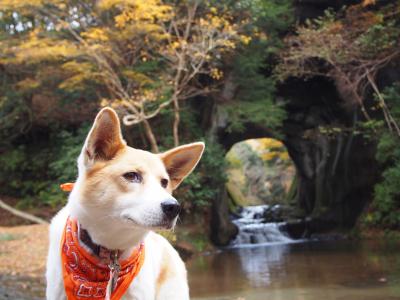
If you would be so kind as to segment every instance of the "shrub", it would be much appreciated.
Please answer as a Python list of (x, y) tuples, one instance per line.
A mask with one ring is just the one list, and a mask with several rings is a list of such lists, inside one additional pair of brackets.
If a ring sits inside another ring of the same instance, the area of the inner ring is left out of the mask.
[[(399, 187), (400, 177), (400, 138), (389, 130), (384, 128), (382, 133), (378, 139), (376, 158), (383, 168), (384, 168), (380, 182), (375, 185), (373, 202), (371, 204), (370, 209), (365, 219), (366, 223), (370, 225), (393, 229), (400, 227), (400, 191)], [(383, 95), (391, 110), (392, 115), (398, 123), (400, 119), (400, 84), (395, 84), (384, 90)]]
[(32, 140), (27, 143), (15, 147), (10, 149), (1, 155), (0, 160), (1, 167), (0, 172), (0, 193), (20, 198), (23, 205), (36, 205), (44, 204), (55, 206), (64, 202), (66, 198), (65, 194), (59, 189), (59, 184), (68, 181), (74, 181), (77, 174), (76, 160), (78, 156), (88, 130), (88, 126), (83, 126), (77, 130), (53, 132), (46, 138), (42, 138), (39, 142)]

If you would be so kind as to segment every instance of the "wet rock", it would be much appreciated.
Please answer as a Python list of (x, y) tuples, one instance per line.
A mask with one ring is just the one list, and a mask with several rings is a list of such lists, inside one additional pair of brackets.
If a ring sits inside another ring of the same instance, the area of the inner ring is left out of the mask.
[(236, 225), (232, 223), (230, 216), (229, 209), (228, 201), (229, 201), (226, 190), (222, 189), (220, 192), (221, 196), (215, 198), (212, 205), (211, 210), (210, 238), (214, 245), (221, 246), (226, 246), (235, 238), (238, 233), (238, 229)]
[(293, 219), (293, 218), (295, 214), (295, 209), (289, 206), (285, 205), (275, 205), (267, 208), (264, 212), (263, 217), (265, 220), (265, 222), (285, 222), (288, 220)]
[(300, 239), (305, 237), (307, 230), (307, 221), (305, 220), (292, 220), (283, 225), (283, 226), (282, 230), (288, 234), (291, 238), (296, 239)]
[(291, 238), (296, 239), (300, 239), (305, 238), (315, 240), (341, 240), (347, 237), (342, 234), (331, 231), (337, 228), (337, 223), (331, 220), (327, 219), (323, 219), (307, 217), (303, 219), (296, 219), (287, 221), (283, 226), (282, 224), (282, 230), (288, 234)]

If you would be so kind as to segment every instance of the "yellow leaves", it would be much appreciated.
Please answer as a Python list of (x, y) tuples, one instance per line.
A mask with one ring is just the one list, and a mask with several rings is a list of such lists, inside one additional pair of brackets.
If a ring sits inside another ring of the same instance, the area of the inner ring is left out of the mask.
[[(107, 0), (106, 5), (100, 3), (103, 8), (112, 5), (110, 4), (117, 5), (120, 11), (114, 17), (114, 27), (109, 30), (116, 29), (114, 39), (126, 40), (132, 42), (134, 38), (140, 38), (139, 44), (145, 42), (146, 45), (153, 42), (160, 43), (169, 37), (163, 30), (162, 23), (170, 21), (173, 15), (171, 6), (165, 5), (160, 0), (134, 1), (116, 1)], [(153, 43), (150, 47), (154, 47)]]
[(276, 159), (279, 159), (283, 161), (289, 161), (290, 159), (287, 151), (282, 142), (275, 139), (269, 138), (263, 138), (259, 139), (252, 139), (245, 142), (252, 147), (252, 149), (259, 153), (261, 157), (264, 161), (268, 161)]
[(133, 5), (137, 2), (139, 2), (136, 0), (99, 0), (97, 4), (98, 8), (102, 10), (109, 10), (115, 7), (120, 7), (121, 9), (128, 5)]
[(198, 19), (199, 25), (208, 29), (209, 30), (222, 30), (227, 31), (229, 32), (234, 30), (234, 24), (230, 23), (228, 19), (210, 14), (209, 14), (204, 17)]
[[(169, 47), (174, 50), (179, 49), (183, 50), (188, 49), (188, 46), (190, 46), (186, 40), (182, 39), (177, 39), (172, 41), (171, 41), (169, 45), (166, 47)], [(194, 55), (196, 55), (195, 53)]]
[(162, 1), (157, 0), (135, 1), (126, 1), (108, 0), (106, 1), (101, 1), (99, 5), (104, 9), (104, 7), (108, 7), (116, 5), (121, 9), (121, 13), (114, 17), (115, 23), (116, 28), (123, 28), (128, 25), (137, 23), (146, 24), (147, 22), (155, 24), (156, 22), (165, 21), (169, 20), (172, 16), (171, 12), (173, 7), (163, 4)]
[(275, 151), (271, 151), (262, 154), (261, 157), (264, 161), (268, 161), (276, 159), (279, 159), (283, 161), (287, 161), (290, 159), (288, 154), (287, 152)]
[(59, 84), (59, 88), (72, 91), (80, 90), (85, 88), (85, 80), (91, 80), (99, 78), (100, 76), (98, 73), (93, 71), (93, 66), (89, 63), (85, 62), (69, 61), (71, 62), (63, 63), (62, 68), (68, 73), (72, 75), (70, 76)]
[(223, 78), (223, 71), (220, 70), (216, 68), (212, 68), (210, 72), (210, 76), (214, 79), (219, 80)]
[(36, 63), (45, 60), (54, 60), (67, 57), (74, 56), (77, 52), (76, 47), (72, 44), (68, 42), (64, 41), (53, 41), (50, 39), (43, 39), (39, 41), (29, 41), (25, 44), (20, 47), (16, 52), (16, 58), (18, 62)]
[(173, 41), (175, 42), (172, 42), (170, 46), (171, 46), (172, 49), (177, 49), (180, 45), (181, 44), (177, 41)]
[(259, 139), (254, 139), (246, 140), (246, 143), (254, 150), (258, 152), (262, 151), (269, 148), (281, 146), (281, 143), (274, 139), (266, 138), (261, 138)]
[(63, 1), (59, 0), (52, 0), (48, 1), (44, 0), (1, 0), (1, 9), (4, 10), (20, 10), (26, 8), (40, 7), (44, 5), (45, 4), (49, 4), (58, 5)]
[(129, 13), (125, 11), (118, 15), (114, 18), (116, 27), (119, 28), (124, 28), (129, 22), (132, 18), (131, 14), (129, 14)]
[(23, 80), (18, 82), (16, 85), (21, 91), (31, 91), (31, 90), (35, 89), (40, 86), (40, 81), (37, 80), (32, 78), (27, 78)]
[[(18, 13), (18, 17), (23, 16), (28, 16), (30, 20), (32, 16), (38, 15), (38, 10), (43, 8), (44, 6), (49, 4), (61, 10), (63, 5), (64, 0), (0, 0), (0, 11), (3, 16), (12, 15), (16, 16)], [(20, 23), (17, 28), (17, 30), (20, 30), (22, 23)], [(27, 24), (22, 24), (25, 25)]]
[(251, 42), (252, 38), (251, 36), (245, 35), (241, 35), (239, 36), (241, 41), (244, 45), (248, 45)]
[(124, 70), (123, 73), (123, 75), (127, 78), (132, 80), (139, 84), (141, 86), (152, 84), (154, 81), (143, 73), (136, 72), (132, 70)]
[(218, 13), (218, 11), (216, 7), (210, 7), (209, 9), (211, 13), (216, 14)]
[[(51, 65), (57, 65), (59, 88), (69, 90), (79, 90), (87, 86), (88, 81), (99, 83), (109, 90), (112, 99), (122, 98), (133, 103), (143, 103), (154, 101), (162, 101), (170, 96), (175, 87), (183, 97), (191, 97), (197, 90), (208, 91), (210, 87), (191, 86), (203, 73), (219, 81), (224, 77), (223, 71), (216, 67), (219, 61), (225, 60), (226, 54), (241, 44), (246, 45), (252, 41), (252, 36), (240, 33), (240, 28), (245, 26), (245, 22), (236, 23), (228, 9), (199, 2), (196, 10), (193, 2), (167, 2), (160, 0), (95, 0), (96, 8), (87, 15), (85, 9), (81, 10), (81, 6), (77, 5), (76, 11), (69, 11), (75, 2), (56, 0), (0, 0), (1, 3), (18, 12), (22, 7), (28, 11), (33, 6), (32, 13), (38, 13), (38, 20), (49, 18), (46, 11), (48, 4), (57, 6), (54, 17), (36, 26), (37, 30), (22, 33), (26, 39), (13, 44), (12, 38), (7, 40), (3, 51), (0, 55), (0, 61), (5, 57), (8, 63), (43, 63), (48, 66), (48, 61), (52, 60)], [(37, 82), (27, 80), (20, 83), (20, 88), (35, 88)], [(68, 13), (74, 19), (83, 21), (72, 26), (68, 18), (63, 17)], [(176, 77), (178, 70), (181, 77), (178, 83), (183, 85), (176, 88)], [(84, 20), (89, 14), (92, 19), (89, 23)], [(150, 107), (157, 106), (153, 102)], [(62, 61), (57, 64), (52, 62)]]
[(27, 40), (22, 43), (18, 45), (13, 46), (12, 50), (14, 54), (16, 63), (20, 63), (24, 62), (29, 64), (36, 63), (46, 60), (56, 60), (62, 58), (66, 58), (77, 55), (78, 50), (75, 44), (67, 40), (59, 40), (50, 38), (45, 36), (38, 30), (33, 30), (28, 36)]
[(65, 70), (70, 73), (82, 73), (86, 71), (86, 70), (90, 70), (92, 69), (92, 65), (90, 63), (84, 62), (70, 61), (68, 62), (63, 64), (62, 67)]
[(157, 92), (158, 91), (156, 91), (152, 89), (144, 89), (142, 95), (143, 93), (143, 98), (147, 101), (148, 101), (152, 102), (158, 100), (159, 96)]
[(229, 26), (229, 23), (224, 19), (220, 17), (216, 16), (208, 15), (208, 21), (211, 26), (215, 28), (221, 28), (219, 27)]
[(93, 28), (91, 29), (90, 29), (81, 33), (81, 36), (89, 42), (106, 42), (110, 39), (109, 38), (106, 31), (104, 29), (100, 28)]
[(233, 40), (221, 40), (219, 44), (229, 49), (235, 49), (236, 47), (236, 42)]

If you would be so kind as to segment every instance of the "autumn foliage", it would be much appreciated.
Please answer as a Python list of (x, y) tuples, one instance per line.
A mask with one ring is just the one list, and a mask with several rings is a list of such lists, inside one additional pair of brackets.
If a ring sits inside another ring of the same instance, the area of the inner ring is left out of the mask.
[[(58, 85), (59, 89), (71, 92), (82, 92), (89, 83), (93, 86), (98, 86), (96, 93), (103, 99), (103, 104), (111, 105), (123, 112), (123, 120), (126, 125), (143, 124), (147, 138), (154, 151), (158, 151), (158, 143), (149, 120), (168, 109), (174, 111), (173, 132), (175, 146), (179, 143), (180, 102), (197, 96), (211, 94), (224, 78), (223, 63), (236, 48), (247, 45), (253, 37), (243, 29), (251, 21), (246, 17), (238, 18), (224, 6), (212, 5), (195, 1), (182, 1), (175, 4), (158, 0), (134, 1), (105, 0), (101, 1), (54, 1), (3, 1), (4, 14), (15, 23), (8, 26), (9, 38), (1, 40), (0, 48), (5, 49), (1, 57), (0, 63), (11, 69), (18, 65), (25, 68), (32, 65), (47, 62), (43, 69), (52, 68), (52, 62), (62, 62), (61, 70), (57, 71), (62, 77)], [(15, 87), (27, 91), (39, 88), (46, 81), (38, 74), (30, 74), (17, 83)]]
[(378, 11), (370, 10), (366, 7), (373, 5), (375, 1), (365, 1), (360, 4), (348, 7), (337, 13), (327, 9), (324, 16), (311, 21), (307, 21), (305, 25), (298, 27), (295, 35), (288, 36), (285, 41), (288, 50), (281, 52), (281, 62), (276, 71), (278, 77), (282, 80), (293, 77), (309, 78), (315, 76), (324, 76), (333, 80), (340, 95), (348, 107), (359, 106), (366, 119), (371, 120), (369, 109), (365, 104), (372, 93), (378, 97), (378, 105), (382, 110), (388, 127), (400, 136), (400, 128), (392, 116), (380, 92), (375, 79), (377, 74), (382, 68), (399, 59), (400, 55), (400, 30), (396, 20), (400, 7), (398, 1), (383, 7)]

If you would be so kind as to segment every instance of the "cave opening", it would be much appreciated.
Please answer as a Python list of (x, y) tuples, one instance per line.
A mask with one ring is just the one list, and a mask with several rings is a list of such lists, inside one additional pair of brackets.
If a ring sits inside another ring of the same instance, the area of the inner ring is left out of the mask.
[(259, 205), (287, 205), (289, 200), (295, 175), (295, 167), (284, 144), (278, 140), (271, 138), (259, 138), (241, 141), (233, 145), (226, 155), (227, 169), (227, 180), (226, 187), (232, 203), (232, 208), (239, 207)]
[[(239, 246), (255, 244), (287, 243), (292, 241), (292, 237), (288, 230), (287, 222), (295, 217), (295, 204), (291, 203), (291, 195), (294, 189), (296, 169), (285, 146), (281, 141), (271, 138), (260, 138), (247, 140), (234, 144), (226, 154), (227, 170), (227, 177), (226, 188), (230, 201), (230, 209), (232, 221), (238, 228), (238, 234), (231, 242), (231, 246)], [(302, 233), (305, 228), (301, 228)]]

